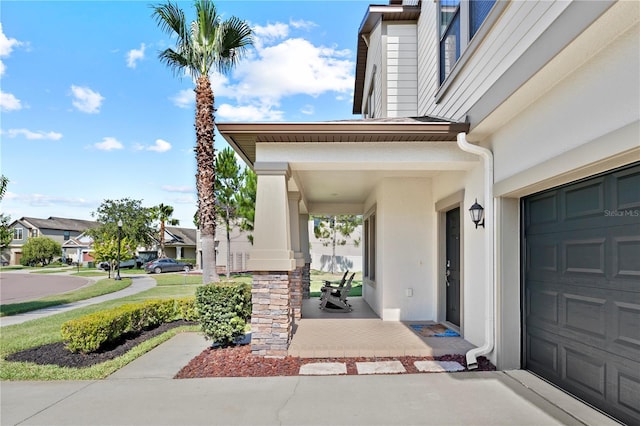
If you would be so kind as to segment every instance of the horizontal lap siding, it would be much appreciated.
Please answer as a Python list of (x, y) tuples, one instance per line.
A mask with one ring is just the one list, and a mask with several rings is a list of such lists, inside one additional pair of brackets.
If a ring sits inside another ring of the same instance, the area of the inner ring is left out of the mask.
[[(557, 18), (567, 6), (568, 2), (511, 2), (491, 30), (461, 69), (457, 70), (459, 64), (453, 69), (459, 73), (451, 83), (445, 95), (436, 103), (435, 96), (440, 87), (438, 79), (438, 50), (439, 42), (437, 29), (434, 23), (437, 22), (437, 7), (428, 6), (429, 13), (425, 14), (423, 9), (419, 24), (421, 37), (420, 42), (434, 50), (420, 49), (422, 57), (418, 60), (422, 68), (431, 75), (421, 76), (421, 86), (419, 103), (421, 114), (433, 115), (462, 120), (469, 110), (491, 87), (497, 80), (536, 40)], [(461, 52), (462, 57), (466, 52)]]
[(386, 97), (387, 101), (386, 112), (386, 117), (408, 117), (417, 115), (417, 36), (415, 24), (394, 24), (386, 25), (386, 76)]

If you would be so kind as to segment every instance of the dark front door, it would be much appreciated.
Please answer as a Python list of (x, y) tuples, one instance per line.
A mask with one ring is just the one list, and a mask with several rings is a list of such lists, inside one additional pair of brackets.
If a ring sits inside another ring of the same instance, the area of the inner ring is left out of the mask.
[(451, 323), (460, 326), (460, 209), (456, 208), (446, 213), (446, 309), (446, 320)]
[(524, 327), (525, 367), (584, 400), (629, 424), (640, 424), (640, 162), (638, 164), (530, 196), (523, 200), (524, 238)]

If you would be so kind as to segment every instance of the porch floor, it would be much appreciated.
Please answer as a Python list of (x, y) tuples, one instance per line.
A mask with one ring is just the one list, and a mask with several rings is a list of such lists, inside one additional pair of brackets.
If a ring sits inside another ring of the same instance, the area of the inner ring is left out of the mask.
[(306, 358), (347, 357), (383, 357), (406, 356), (440, 356), (450, 354), (463, 354), (475, 347), (460, 337), (422, 337), (410, 328), (410, 324), (433, 324), (433, 322), (425, 321), (398, 322), (394, 321), (382, 321), (361, 297), (348, 298), (353, 308), (353, 312), (343, 313), (325, 312), (319, 308), (318, 298), (314, 298), (303, 300), (302, 317), (294, 326), (293, 335), (288, 351), (288, 355)]

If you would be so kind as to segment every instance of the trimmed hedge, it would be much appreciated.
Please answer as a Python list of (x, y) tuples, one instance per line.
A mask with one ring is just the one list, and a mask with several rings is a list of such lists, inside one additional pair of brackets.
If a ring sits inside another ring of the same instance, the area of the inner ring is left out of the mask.
[(61, 328), (62, 339), (66, 342), (66, 347), (73, 352), (91, 353), (98, 350), (105, 344), (116, 340), (126, 333), (137, 332), (179, 319), (184, 319), (190, 321), (197, 320), (197, 315), (194, 298), (183, 298), (181, 299), (149, 300), (141, 303), (127, 304), (111, 310), (98, 312), (79, 318), (65, 322)]
[(244, 283), (214, 283), (196, 288), (196, 307), (203, 332), (205, 337), (222, 346), (232, 345), (244, 336), (246, 324), (251, 315), (251, 289), (249, 285)]

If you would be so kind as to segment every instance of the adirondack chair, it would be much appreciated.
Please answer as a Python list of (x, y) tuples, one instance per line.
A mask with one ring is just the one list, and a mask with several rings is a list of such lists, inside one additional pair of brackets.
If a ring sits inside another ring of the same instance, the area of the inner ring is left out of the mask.
[(346, 282), (348, 273), (348, 269), (343, 275), (343, 276), (340, 282), (336, 285), (330, 281), (326, 280), (323, 280), (325, 284), (321, 287), (321, 291), (320, 302), (322, 302), (327, 291), (330, 290), (331, 292), (335, 292), (343, 288)]
[(351, 305), (347, 302), (347, 298), (351, 289), (352, 283), (355, 273), (352, 273), (344, 286), (340, 289), (333, 290), (328, 287), (324, 292), (324, 296), (320, 305), (320, 309), (333, 312), (350, 312), (352, 309)]

